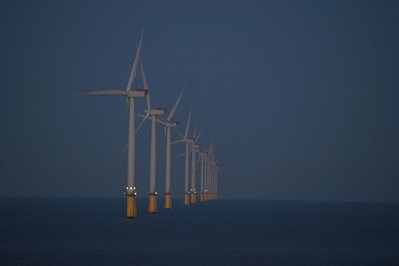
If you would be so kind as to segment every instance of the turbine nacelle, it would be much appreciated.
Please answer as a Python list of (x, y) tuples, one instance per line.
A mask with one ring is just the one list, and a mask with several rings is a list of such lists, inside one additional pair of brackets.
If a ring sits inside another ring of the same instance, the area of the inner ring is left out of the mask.
[(147, 95), (148, 91), (144, 90), (138, 90), (134, 91), (128, 91), (126, 92), (126, 96), (130, 98), (133, 97), (133, 98), (136, 97), (145, 97)]
[(165, 114), (167, 112), (167, 108), (161, 107), (156, 109), (159, 110), (164, 111)]
[(166, 125), (169, 127), (177, 127), (179, 124), (179, 122), (175, 121), (165, 121)]
[(146, 110), (145, 111), (146, 113), (150, 115), (163, 115), (167, 112), (166, 108), (156, 108), (158, 109)]
[(139, 92), (144, 92), (145, 94), (146, 95), (147, 95), (149, 91), (147, 89), (143, 88), (137, 88), (136, 91)]
[(192, 139), (186, 138), (181, 141), (183, 141), (187, 144), (193, 144), (194, 142), (194, 140)]
[(201, 148), (201, 145), (199, 144), (194, 143), (193, 146), (193, 148), (198, 150), (198, 152)]

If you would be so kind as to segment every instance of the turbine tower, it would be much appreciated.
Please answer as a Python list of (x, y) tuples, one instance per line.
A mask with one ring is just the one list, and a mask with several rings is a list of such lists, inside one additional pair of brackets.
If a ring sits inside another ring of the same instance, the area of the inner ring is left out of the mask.
[(127, 175), (127, 185), (126, 189), (125, 194), (127, 198), (127, 218), (133, 219), (137, 217), (136, 197), (135, 176), (135, 98), (144, 97), (148, 91), (141, 89), (134, 91), (132, 89), (133, 81), (134, 83), (136, 77), (138, 65), (141, 60), (140, 55), (143, 38), (144, 31), (142, 31), (131, 71), (126, 90), (111, 90), (97, 91), (85, 93), (81, 93), (77, 95), (92, 96), (116, 96), (125, 97), (128, 105), (129, 117), (128, 147), (128, 155), (127, 162), (128, 166)]
[[(155, 214), (157, 211), (157, 206), (156, 197), (157, 193), (156, 188), (156, 127), (157, 117), (166, 114), (166, 108), (151, 109), (150, 94), (148, 93), (146, 98), (147, 110), (145, 110), (146, 114), (143, 119), (137, 130), (138, 131), (146, 120), (150, 117), (151, 123), (151, 135), (150, 158), (150, 185), (149, 194), (150, 198), (149, 199), (148, 212), (151, 214)], [(148, 91), (148, 86), (145, 75), (143, 64), (141, 64), (141, 72), (145, 90)]]

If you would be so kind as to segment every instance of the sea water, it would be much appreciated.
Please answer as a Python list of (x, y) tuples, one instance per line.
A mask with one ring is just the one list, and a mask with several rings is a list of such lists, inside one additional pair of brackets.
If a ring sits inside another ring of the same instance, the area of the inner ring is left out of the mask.
[(220, 200), (204, 202), (188, 207), (184, 207), (181, 199), (174, 199), (172, 211), (162, 210), (162, 200), (158, 202), (159, 211), (156, 215), (146, 214), (147, 201), (143, 200), (138, 201), (139, 214), (136, 220), (125, 219), (125, 198), (100, 199), (66, 198), (0, 198), (0, 265), (399, 265), (399, 203), (290, 202), (286, 201), (242, 200)]

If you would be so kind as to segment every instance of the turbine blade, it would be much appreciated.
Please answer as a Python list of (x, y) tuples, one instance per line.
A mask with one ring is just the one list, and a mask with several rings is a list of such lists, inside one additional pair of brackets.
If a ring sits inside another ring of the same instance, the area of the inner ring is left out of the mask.
[(183, 143), (185, 141), (182, 139), (180, 140), (179, 140), (171, 142), (172, 145), (180, 143)]
[(143, 64), (144, 63), (140, 62), (142, 76), (144, 87), (144, 88), (147, 92), (146, 101), (148, 111), (149, 110), (151, 110), (150, 94), (147, 81), (146, 78), (144, 69)]
[(126, 91), (130, 91), (133, 83), (135, 79), (137, 72), (138, 64), (140, 60), (141, 47), (142, 45), (144, 33), (144, 27), (143, 29), (140, 38), (140, 40), (137, 48), (136, 53), (132, 67), (129, 79), (127, 86)]
[(185, 86), (184, 86), (180, 94), (177, 99), (175, 104), (172, 109), (167, 118), (168, 121), (170, 121), (174, 115), (176, 111), (178, 105), (183, 95), (185, 88)]
[(183, 139), (184, 139), (184, 135), (178, 131), (176, 129), (175, 132)]
[(187, 139), (188, 135), (189, 125), (190, 125), (191, 113), (192, 109), (190, 106), (190, 109), (187, 122), (186, 128), (184, 136), (184, 139)]
[(135, 133), (137, 134), (139, 130), (140, 130), (143, 125), (145, 121), (149, 116), (151, 114), (147, 113), (143, 118), (141, 122), (137, 128)]
[(210, 157), (213, 159), (214, 159), (214, 149), (215, 147), (212, 142), (212, 145), (209, 150)]
[[(147, 116), (147, 114), (145, 115), (141, 114), (138, 114), (136, 115), (143, 118), (147, 117), (145, 118), (152, 121), (153, 118), (151, 116)], [(156, 118), (156, 122), (161, 124), (165, 126), (166, 124), (165, 122), (160, 119)]]
[[(166, 123), (160, 119), (156, 118), (156, 122), (163, 125), (166, 126), (166, 125)], [(166, 129), (166, 127), (165, 127), (165, 131)]]
[(150, 95), (149, 91), (146, 96), (146, 100), (147, 110), (150, 111), (151, 109)]
[(82, 93), (78, 93), (74, 95), (85, 96), (125, 96), (128, 94), (124, 91), (120, 90), (104, 90), (102, 91), (97, 91)]
[(214, 143), (215, 137), (213, 137), (210, 144), (208, 149), (211, 150), (213, 150)]
[(128, 144), (127, 144), (125, 145), (124, 145), (121, 151), (120, 156), (121, 158), (127, 150), (128, 148)]
[(184, 156), (185, 154), (185, 152), (182, 153), (172, 158), (174, 159), (171, 160), (175, 160), (180, 158)]
[(213, 145), (215, 138), (216, 137), (213, 137), (210, 144), (209, 145), (204, 151), (205, 152), (209, 154), (211, 154), (213, 149), (214, 143)]
[(200, 137), (203, 132), (202, 130), (198, 135), (198, 137), (197, 135), (194, 141), (194, 142), (198, 142), (197, 141)]

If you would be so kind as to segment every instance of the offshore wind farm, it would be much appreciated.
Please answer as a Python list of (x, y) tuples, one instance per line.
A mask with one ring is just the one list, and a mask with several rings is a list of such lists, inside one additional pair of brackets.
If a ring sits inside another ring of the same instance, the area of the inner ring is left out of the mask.
[[(126, 210), (126, 218), (134, 219), (137, 218), (137, 210), (136, 201), (137, 193), (135, 183), (135, 156), (136, 152), (135, 149), (136, 135), (142, 127), (147, 119), (151, 121), (149, 188), (148, 214), (155, 214), (158, 210), (157, 197), (158, 193), (156, 188), (157, 176), (156, 167), (158, 146), (157, 145), (157, 124), (163, 125), (165, 130), (164, 132), (166, 152), (165, 158), (166, 162), (165, 167), (165, 192), (164, 205), (166, 210), (171, 210), (172, 206), (171, 177), (171, 143), (176, 144), (180, 142), (185, 142), (185, 163), (184, 205), (197, 204), (197, 192), (196, 188), (197, 180), (197, 167), (198, 161), (196, 155), (202, 152), (198, 140), (201, 134), (197, 134), (195, 125), (192, 138), (189, 138), (189, 131), (191, 115), (191, 106), (183, 139), (178, 141), (171, 141), (171, 128), (177, 127), (178, 123), (171, 120), (176, 112), (179, 103), (183, 95), (184, 88), (178, 97), (175, 104), (166, 119), (161, 118), (168, 112), (166, 108), (151, 108), (151, 94), (146, 77), (141, 55), (144, 32), (143, 28), (136, 52), (127, 86), (126, 91), (116, 90), (109, 90), (81, 93), (76, 95), (87, 96), (123, 96), (127, 98), (126, 102), (129, 115), (128, 150), (127, 162), (128, 168), (127, 184), (125, 194), (127, 199)], [(211, 200), (217, 198), (217, 179), (218, 171), (215, 171), (215, 158), (213, 152), (213, 140), (208, 150), (210, 156), (206, 157), (206, 163), (202, 162), (201, 166), (201, 178), (202, 182), (201, 191), (201, 201)], [(146, 105), (145, 115), (138, 115), (143, 118), (136, 130), (135, 123), (135, 104), (134, 99), (139, 97), (145, 97)], [(133, 88), (139, 66), (141, 71), (143, 87), (134, 90)], [(189, 183), (188, 176), (191, 172), (191, 187), (188, 191)], [(191, 169), (189, 162), (190, 155), (191, 157)], [(202, 169), (207, 164), (207, 170)]]
[(0, 3), (1, 60), (0, 65), (0, 265), (360, 265), (399, 265), (399, 126), (397, 122), (399, 95), (399, 26), (399, 1), (308, 1), (286, 0), (248, 1), (191, 1), (169, 0), (127, 1), (87, 0), (81, 1), (19, 0)]

